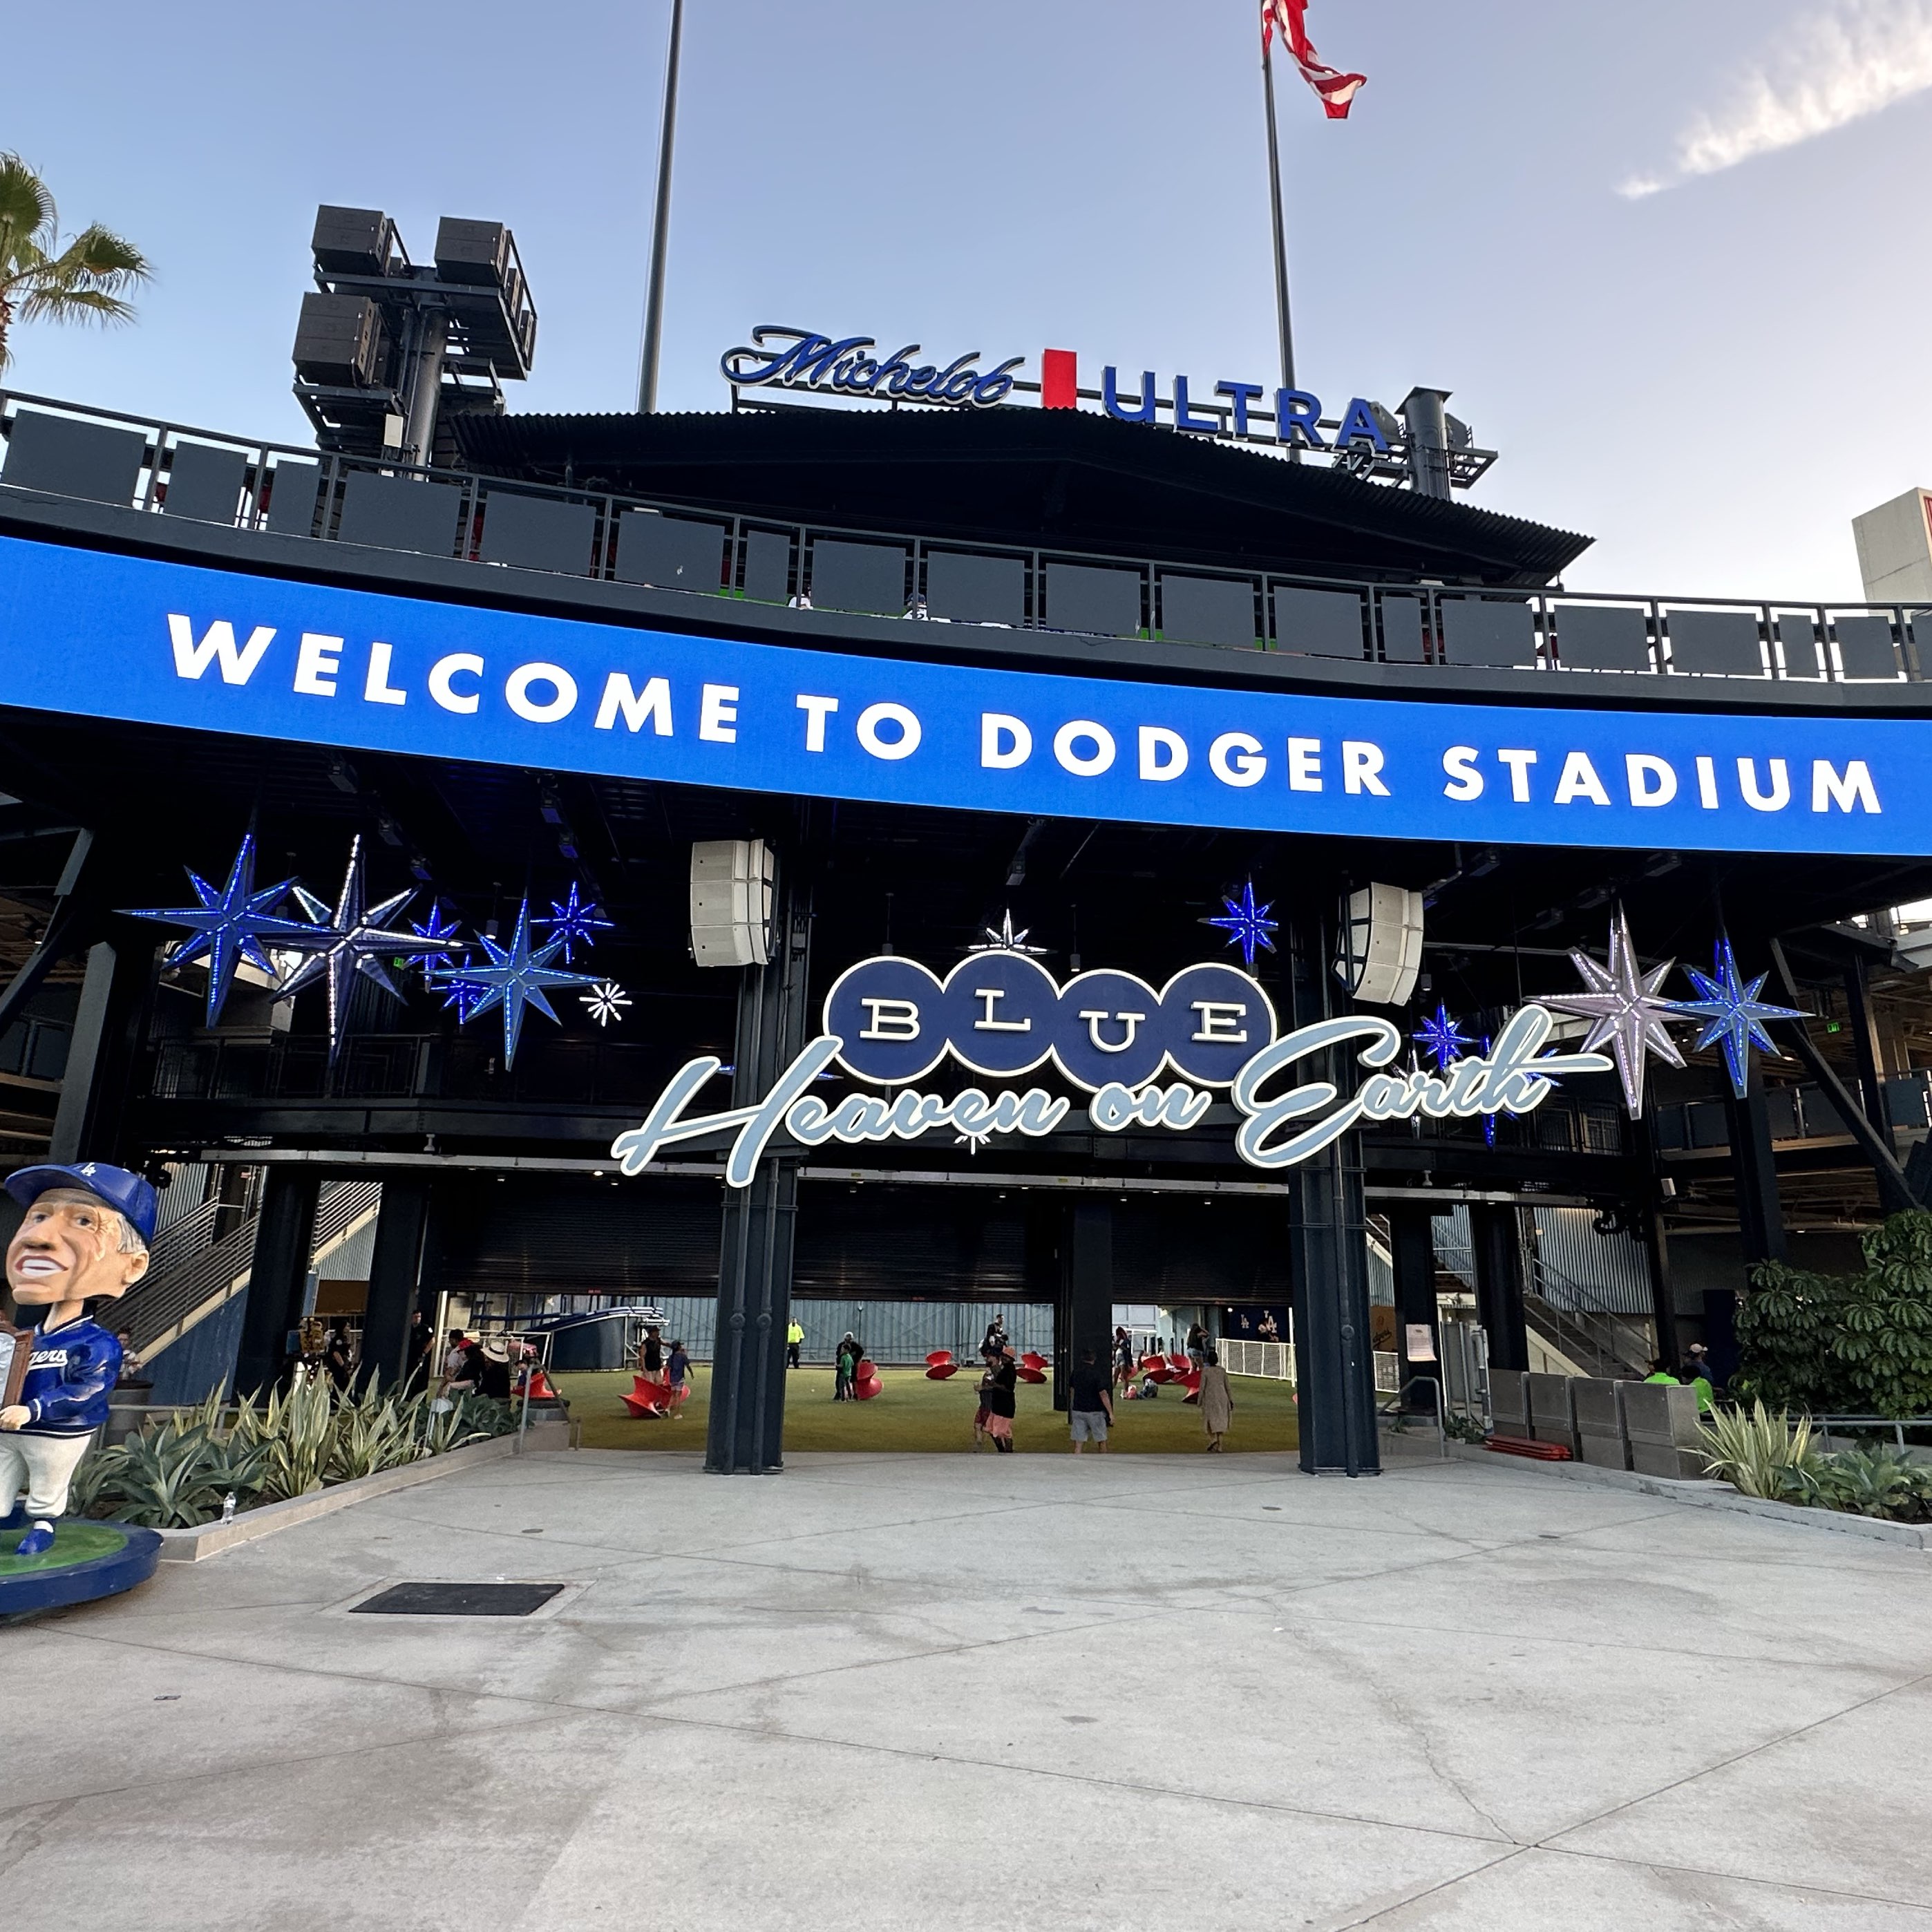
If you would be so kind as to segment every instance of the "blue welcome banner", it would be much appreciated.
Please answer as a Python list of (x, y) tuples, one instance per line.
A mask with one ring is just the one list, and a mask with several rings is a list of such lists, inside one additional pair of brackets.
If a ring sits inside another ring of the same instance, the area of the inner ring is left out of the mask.
[(1352, 836), (1564, 845), (1916, 856), (1932, 851), (1932, 721), (1696, 715), (1300, 695), (902, 661), (502, 612), (0, 538), (0, 700), (15, 706), (342, 747), (761, 791), (1012, 813)]

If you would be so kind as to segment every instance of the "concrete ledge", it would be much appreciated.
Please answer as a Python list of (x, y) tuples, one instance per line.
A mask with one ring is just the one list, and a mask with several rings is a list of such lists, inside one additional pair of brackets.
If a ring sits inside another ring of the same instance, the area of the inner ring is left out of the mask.
[(1883, 1541), (1922, 1550), (1932, 1550), (1932, 1526), (1890, 1522), (1824, 1508), (1804, 1507), (1744, 1496), (1726, 1482), (1710, 1479), (1686, 1480), (1654, 1476), (1576, 1462), (1538, 1462), (1532, 1459), (1504, 1456), (1474, 1444), (1455, 1443), (1450, 1447), (1460, 1456), (1546, 1470), (1562, 1479), (1655, 1496), (1692, 1507), (1754, 1516), (1814, 1530)]
[[(231, 1547), (331, 1514), (363, 1501), (417, 1486), (448, 1474), (514, 1454), (518, 1440), (514, 1434), (493, 1438), (296, 1498), (240, 1512), (230, 1522), (161, 1530), (161, 1562), (198, 1562)], [(524, 1446), (529, 1450), (563, 1448), (566, 1430), (554, 1424), (532, 1426)]]

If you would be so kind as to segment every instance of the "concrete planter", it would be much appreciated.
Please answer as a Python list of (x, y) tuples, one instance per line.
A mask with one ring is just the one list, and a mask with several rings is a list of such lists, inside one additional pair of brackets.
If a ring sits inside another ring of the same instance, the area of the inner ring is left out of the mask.
[(1528, 1376), (1526, 1372), (1491, 1370), (1490, 1378), (1491, 1406), (1496, 1433), (1525, 1438), (1530, 1436), (1532, 1426), (1528, 1388)]
[(1562, 1445), (1575, 1456), (1578, 1449), (1577, 1426), (1572, 1391), (1575, 1378), (1562, 1375), (1531, 1372), (1526, 1376), (1532, 1436), (1536, 1442)]
[[(406, 1490), (456, 1472), (514, 1454), (518, 1439), (512, 1434), (468, 1445), (460, 1449), (292, 1498), (241, 1512), (230, 1522), (160, 1531), (162, 1563), (196, 1562), (234, 1546), (351, 1506), (356, 1502)], [(564, 1448), (568, 1431), (562, 1424), (532, 1423), (524, 1447), (531, 1451)]]
[(1582, 1461), (1593, 1466), (1622, 1471), (1630, 1467), (1630, 1446), (1624, 1426), (1621, 1391), (1627, 1385), (1607, 1378), (1577, 1378), (1573, 1382), (1571, 1391), (1577, 1427), (1578, 1454)]
[(1631, 1468), (1641, 1474), (1680, 1480), (1702, 1479), (1707, 1467), (1702, 1450), (1706, 1441), (1694, 1390), (1682, 1384), (1643, 1382), (1623, 1384), (1622, 1396), (1625, 1431), (1630, 1444)]

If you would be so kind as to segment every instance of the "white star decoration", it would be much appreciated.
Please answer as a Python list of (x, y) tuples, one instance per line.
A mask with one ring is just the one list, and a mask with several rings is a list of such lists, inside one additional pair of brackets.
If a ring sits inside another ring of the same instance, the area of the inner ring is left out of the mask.
[(1666, 1018), (1680, 1017), (1676, 1003), (1658, 997), (1659, 989), (1676, 962), (1669, 961), (1646, 974), (1640, 968), (1624, 912), (1619, 907), (1610, 927), (1609, 968), (1581, 951), (1571, 951), (1570, 958), (1588, 989), (1582, 994), (1544, 996), (1539, 1003), (1553, 1010), (1586, 1017), (1593, 1022), (1582, 1050), (1592, 1052), (1606, 1043), (1610, 1046), (1630, 1118), (1642, 1117), (1647, 1060), (1653, 1056), (1669, 1065), (1682, 1068), (1685, 1061), (1664, 1025)]
[(614, 981), (600, 982), (579, 997), (581, 1004), (602, 1028), (613, 1022), (621, 1023), (624, 1010), (633, 1004), (632, 998)]
[(989, 926), (984, 928), (985, 940), (970, 945), (967, 951), (973, 953), (1003, 951), (1038, 957), (1045, 954), (1049, 949), (1028, 944), (1028, 928), (1015, 932), (1010, 908), (1004, 910), (1001, 926), (997, 929)]

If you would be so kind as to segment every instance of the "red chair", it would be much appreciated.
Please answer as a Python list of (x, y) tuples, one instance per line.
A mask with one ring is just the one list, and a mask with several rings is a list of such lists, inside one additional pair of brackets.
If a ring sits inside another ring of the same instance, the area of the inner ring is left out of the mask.
[(544, 1370), (539, 1366), (531, 1372), (527, 1395), (531, 1402), (555, 1401), (558, 1399), (556, 1391), (550, 1382)]
[(620, 1397), (632, 1416), (641, 1419), (664, 1419), (670, 1414), (671, 1391), (668, 1384), (634, 1375), (633, 1391)]
[(1020, 1358), (1016, 1366), (1016, 1379), (1031, 1384), (1042, 1384), (1047, 1378), (1046, 1371), (1048, 1366), (1046, 1358), (1036, 1352), (1029, 1351)]
[(1193, 1366), (1190, 1359), (1185, 1353), (1170, 1354), (1167, 1359), (1174, 1376), (1185, 1379), (1190, 1373)]
[(943, 1382), (958, 1372), (960, 1366), (953, 1358), (950, 1350), (936, 1350), (930, 1352), (926, 1358), (928, 1366), (926, 1371), (926, 1378)]
[(862, 1358), (856, 1366), (854, 1382), (854, 1394), (859, 1400), (870, 1400), (878, 1396), (882, 1391), (883, 1384), (875, 1366), (869, 1358)]

